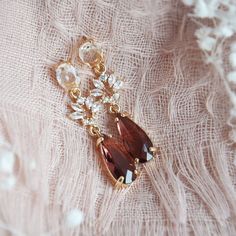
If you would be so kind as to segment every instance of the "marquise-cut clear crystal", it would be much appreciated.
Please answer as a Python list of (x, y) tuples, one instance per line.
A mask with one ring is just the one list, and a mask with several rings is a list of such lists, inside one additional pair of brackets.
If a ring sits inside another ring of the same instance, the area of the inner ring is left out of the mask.
[(113, 88), (116, 90), (120, 89), (122, 87), (123, 83), (123, 81), (119, 80), (118, 80), (113, 84)]
[(102, 81), (94, 79), (93, 82), (94, 86), (99, 89), (103, 89), (104, 87), (104, 85)]
[(80, 107), (81, 106), (75, 103), (71, 103), (71, 105), (72, 109), (79, 112), (83, 112), (83, 109)]
[(77, 112), (74, 112), (69, 115), (70, 119), (74, 120), (78, 120), (83, 119), (84, 116), (83, 113), (79, 112), (75, 111)]
[(87, 97), (86, 101), (85, 102), (86, 107), (89, 109), (92, 107), (94, 101), (92, 97)]
[(103, 91), (100, 89), (96, 89), (98, 88), (94, 89), (91, 91), (91, 95), (97, 97), (102, 96), (103, 95)]
[(112, 94), (114, 95), (112, 96), (115, 102), (116, 101), (119, 99), (120, 95), (119, 93), (114, 93), (116, 94)]
[(139, 162), (143, 163), (149, 161), (154, 158), (153, 157), (153, 152), (149, 149), (154, 146), (152, 142), (148, 136), (141, 127), (140, 127), (134, 122), (129, 118), (126, 116), (122, 116), (121, 114), (117, 114), (116, 120), (117, 120), (116, 124), (117, 124), (118, 131), (124, 144), (126, 149), (134, 159), (139, 159)]
[(78, 86), (80, 82), (80, 78), (77, 71), (75, 67), (68, 63), (63, 63), (59, 65), (56, 70), (56, 76), (57, 80), (61, 87), (62, 87), (66, 90), (69, 90), (73, 88), (78, 87)]
[(91, 108), (92, 112), (95, 113), (101, 110), (102, 107), (100, 103), (97, 102), (93, 104)]
[(86, 98), (82, 97), (78, 97), (76, 102), (80, 105), (83, 105), (85, 102)]
[(111, 74), (108, 79), (108, 83), (110, 87), (112, 87), (116, 81), (116, 77), (112, 74)]
[(107, 81), (108, 76), (105, 74), (103, 74), (99, 77), (100, 81), (105, 82)]

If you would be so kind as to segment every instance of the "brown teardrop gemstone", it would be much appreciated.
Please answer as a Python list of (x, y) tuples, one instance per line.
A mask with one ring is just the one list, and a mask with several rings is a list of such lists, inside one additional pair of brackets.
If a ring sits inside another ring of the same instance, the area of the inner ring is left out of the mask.
[(126, 149), (134, 159), (138, 158), (141, 163), (147, 162), (153, 158), (153, 154), (150, 150), (150, 147), (153, 147), (153, 144), (150, 139), (144, 131), (134, 122), (126, 116), (123, 116), (119, 113), (118, 112), (116, 119), (118, 131), (124, 143), (124, 145)]
[(107, 168), (109, 172), (115, 180), (116, 182), (120, 177), (124, 177), (123, 184), (130, 185), (136, 178), (135, 170), (136, 170), (134, 161), (130, 155), (126, 150), (122, 144), (120, 144), (113, 138), (103, 135), (104, 140), (99, 144), (100, 149), (105, 165)]

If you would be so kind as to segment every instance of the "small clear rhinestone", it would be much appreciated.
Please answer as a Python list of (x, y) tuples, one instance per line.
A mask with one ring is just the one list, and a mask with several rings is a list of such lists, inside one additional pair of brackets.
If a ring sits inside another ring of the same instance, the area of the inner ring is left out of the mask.
[(71, 105), (72, 109), (79, 112), (83, 112), (83, 109), (80, 107), (81, 106), (75, 103), (72, 103)]
[(103, 103), (109, 103), (110, 101), (110, 97), (106, 96), (105, 98), (104, 96)]
[(80, 105), (83, 105), (85, 102), (86, 98), (82, 97), (78, 97), (76, 102)]
[(122, 87), (123, 83), (123, 81), (119, 80), (117, 80), (113, 85), (113, 89), (118, 90)]
[(78, 120), (83, 119), (84, 116), (83, 113), (79, 112), (75, 111), (77, 112), (74, 112), (69, 115), (70, 119), (74, 120)]
[(94, 119), (90, 118), (88, 119), (84, 119), (83, 121), (84, 125), (91, 125), (95, 124), (95, 123)]
[(79, 47), (79, 56), (81, 60), (85, 63), (92, 65), (93, 64), (97, 61), (97, 59), (101, 57), (101, 51), (93, 42), (89, 41), (87, 41)]
[(98, 88), (94, 89), (91, 91), (91, 95), (95, 97), (98, 97), (103, 95), (103, 91), (100, 89), (96, 89)]
[(108, 79), (108, 83), (110, 87), (112, 87), (116, 81), (116, 77), (112, 74), (111, 74)]
[(92, 107), (94, 101), (92, 97), (87, 97), (86, 101), (85, 102), (86, 107), (89, 109)]
[(94, 86), (99, 89), (103, 89), (104, 87), (104, 85), (102, 81), (94, 79), (93, 82)]
[(105, 82), (107, 81), (108, 76), (106, 74), (102, 74), (99, 78), (100, 81)]

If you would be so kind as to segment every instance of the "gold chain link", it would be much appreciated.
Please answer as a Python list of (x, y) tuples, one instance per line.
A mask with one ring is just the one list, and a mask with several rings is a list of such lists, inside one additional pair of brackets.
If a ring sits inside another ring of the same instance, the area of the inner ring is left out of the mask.
[(89, 127), (89, 134), (94, 137), (101, 137), (101, 132), (99, 127), (94, 125), (93, 125)]
[(69, 91), (69, 95), (72, 100), (76, 100), (80, 95), (81, 93), (79, 89), (80, 88), (75, 87), (77, 88), (74, 88)]
[(120, 106), (117, 104), (111, 104), (109, 107), (110, 114), (111, 113), (119, 113), (120, 111)]

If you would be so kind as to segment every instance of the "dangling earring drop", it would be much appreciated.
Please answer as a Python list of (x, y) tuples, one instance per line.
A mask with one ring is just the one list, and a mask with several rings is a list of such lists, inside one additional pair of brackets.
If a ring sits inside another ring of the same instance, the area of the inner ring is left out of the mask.
[[(110, 113), (114, 114), (117, 127), (120, 136), (123, 141), (123, 144), (126, 150), (130, 155), (134, 159), (135, 163), (144, 163), (150, 161), (157, 154), (158, 150), (156, 147), (154, 147), (152, 142), (144, 130), (139, 126), (131, 119), (129, 114), (125, 112), (122, 113), (120, 108), (118, 104), (119, 94), (119, 89), (123, 86), (123, 81), (116, 76), (112, 73), (107, 72), (104, 62), (104, 55), (102, 51), (92, 40), (89, 40), (80, 46), (80, 60), (91, 67), (97, 77), (93, 81), (95, 88), (91, 92), (91, 94), (99, 99), (103, 104), (107, 104)], [(91, 61), (85, 60), (84, 55), (94, 54), (86, 58), (94, 58)], [(87, 52), (84, 54), (81, 52)]]
[[(73, 111), (69, 116), (72, 120), (77, 121), (82, 125), (86, 127), (90, 135), (96, 138), (96, 145), (99, 149), (101, 158), (107, 173), (114, 185), (119, 188), (128, 186), (136, 179), (138, 172), (136, 169), (135, 163), (131, 155), (127, 151), (124, 146), (109, 136), (102, 133), (97, 123), (97, 116), (102, 108), (102, 103), (98, 96), (99, 90), (91, 90), (89, 96), (82, 96), (80, 89), (81, 78), (79, 76), (77, 68), (68, 62), (62, 62), (56, 69), (56, 77), (59, 84), (67, 93), (71, 99), (70, 105)], [(102, 60), (101, 54), (96, 51), (90, 44), (81, 46), (84, 48), (79, 48), (80, 52), (80, 55), (86, 56), (83, 62), (92, 65), (93, 61), (95, 66), (94, 68), (101, 69), (101, 68), (96, 67), (97, 63)], [(103, 83), (97, 81), (96, 86), (103, 90)], [(93, 53), (97, 55), (94, 56)]]

